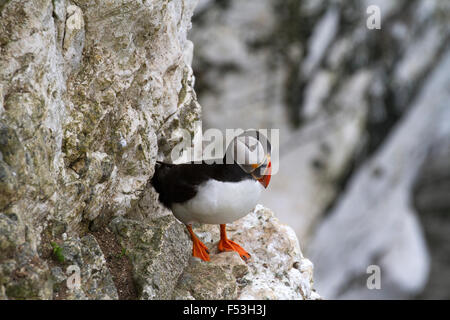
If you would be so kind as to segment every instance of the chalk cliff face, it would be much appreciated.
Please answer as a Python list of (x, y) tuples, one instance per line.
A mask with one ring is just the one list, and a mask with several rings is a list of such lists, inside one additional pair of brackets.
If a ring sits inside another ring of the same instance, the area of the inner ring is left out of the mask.
[(247, 300), (258, 299), (299, 299), (310, 300), (321, 299), (313, 287), (313, 264), (303, 256), (297, 238), (293, 229), (281, 223), (275, 216), (273, 212), (261, 205), (257, 205), (254, 211), (245, 217), (228, 226), (228, 232), (231, 238), (244, 246), (251, 255), (251, 259), (245, 264), (236, 252), (228, 252), (218, 253), (217, 244), (219, 237), (219, 226), (204, 225), (198, 229), (198, 234), (209, 248), (212, 255), (211, 262), (207, 264), (192, 260), (179, 279), (174, 292), (174, 299), (243, 299)]
[[(178, 129), (187, 129), (193, 137), (200, 119), (200, 108), (193, 89), (194, 77), (190, 66), (194, 47), (187, 37), (196, 0), (162, 1), (31, 0), (0, 1), (0, 299), (32, 299), (203, 298), (253, 297), (288, 298), (318, 298), (312, 289), (312, 265), (302, 257), (295, 237), (289, 229), (272, 223), (273, 219), (261, 213), (263, 220), (252, 219), (244, 223), (261, 228), (274, 225), (274, 234), (284, 240), (278, 243), (287, 250), (286, 257), (265, 249), (262, 242), (254, 246), (254, 264), (244, 265), (231, 254), (217, 254), (218, 262), (193, 269), (190, 259), (191, 244), (184, 227), (165, 209), (158, 204), (156, 195), (147, 182), (153, 173), (156, 159), (168, 159), (171, 149), (180, 141), (171, 134)], [(280, 295), (268, 285), (271, 272), (265, 271), (266, 276), (257, 277), (267, 256), (278, 258), (283, 273), (276, 278), (286, 287)], [(202, 283), (186, 282), (188, 273), (199, 279), (203, 271), (227, 278), (225, 284), (235, 289), (213, 293)], [(80, 268), (81, 288), (72, 290), (67, 289), (67, 268), (74, 265)], [(238, 285), (248, 272), (253, 276), (252, 285)], [(266, 288), (263, 293), (255, 289), (259, 282)], [(257, 249), (260, 244), (262, 251), (260, 259)]]

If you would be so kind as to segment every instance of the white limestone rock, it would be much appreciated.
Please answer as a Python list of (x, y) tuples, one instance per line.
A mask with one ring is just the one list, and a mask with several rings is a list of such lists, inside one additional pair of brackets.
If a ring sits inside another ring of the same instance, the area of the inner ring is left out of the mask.
[(245, 263), (236, 252), (218, 252), (217, 245), (218, 235), (218, 226), (203, 225), (196, 229), (197, 234), (210, 249), (211, 262), (202, 262), (195, 258), (191, 259), (190, 264), (181, 277), (174, 293), (174, 298), (179, 299), (277, 299), (281, 300), (288, 299), (305, 300), (321, 298), (313, 288), (313, 264), (303, 256), (298, 240), (293, 229), (279, 222), (271, 210), (258, 204), (253, 211), (243, 218), (227, 226), (227, 233), (229, 238), (238, 243), (251, 254), (251, 258)]

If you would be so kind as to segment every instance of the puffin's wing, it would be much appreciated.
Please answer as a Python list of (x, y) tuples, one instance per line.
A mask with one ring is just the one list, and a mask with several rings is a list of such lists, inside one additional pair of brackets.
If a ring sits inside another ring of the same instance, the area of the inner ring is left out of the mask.
[(160, 162), (157, 162), (154, 175), (151, 180), (151, 183), (159, 194), (159, 199), (168, 209), (174, 203), (181, 203), (190, 200), (196, 195), (198, 185), (206, 181), (210, 178), (213, 167), (203, 164), (185, 163), (187, 164), (168, 164)]

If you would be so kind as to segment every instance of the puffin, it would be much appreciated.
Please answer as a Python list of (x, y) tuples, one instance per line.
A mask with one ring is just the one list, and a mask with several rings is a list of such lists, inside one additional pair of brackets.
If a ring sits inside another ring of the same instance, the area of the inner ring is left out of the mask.
[(158, 194), (159, 201), (166, 207), (170, 209), (176, 218), (186, 225), (193, 244), (192, 256), (205, 261), (210, 261), (209, 251), (206, 245), (197, 237), (192, 228), (193, 223), (220, 225), (220, 240), (218, 244), (219, 251), (236, 251), (245, 262), (250, 258), (250, 254), (238, 244), (227, 237), (226, 230), (226, 225), (247, 215), (256, 206), (263, 190), (268, 187), (271, 177), (270, 143), (266, 142), (266, 149), (262, 144), (258, 133), (256, 137), (245, 135), (237, 136), (231, 141), (223, 158), (189, 162), (180, 164), (174, 164), (157, 161), (151, 183)]

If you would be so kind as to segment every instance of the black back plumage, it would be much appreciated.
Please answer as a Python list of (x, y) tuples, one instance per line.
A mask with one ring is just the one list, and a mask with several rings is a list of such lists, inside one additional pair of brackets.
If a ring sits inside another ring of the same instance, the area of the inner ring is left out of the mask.
[(251, 175), (245, 172), (236, 164), (225, 164), (216, 163), (208, 164), (204, 162), (200, 163), (193, 163), (193, 162), (175, 165), (161, 162), (157, 162), (155, 168), (155, 172), (151, 180), (151, 184), (159, 194), (159, 201), (169, 209), (173, 203), (183, 203), (195, 197), (198, 187), (210, 179), (213, 179), (224, 182), (236, 182), (248, 179), (252, 179)]

